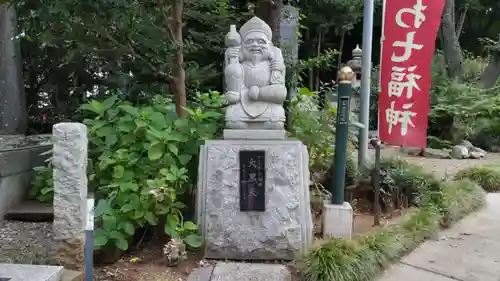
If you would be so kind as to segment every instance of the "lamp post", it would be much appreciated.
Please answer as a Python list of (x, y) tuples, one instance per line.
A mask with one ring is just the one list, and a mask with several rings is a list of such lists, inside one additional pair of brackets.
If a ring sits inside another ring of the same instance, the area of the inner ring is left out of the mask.
[(346, 171), (347, 153), (350, 107), (350, 102), (352, 91), (352, 81), (355, 74), (350, 67), (347, 66), (342, 68), (339, 72), (338, 98), (337, 107), (336, 133), (335, 144), (335, 164), (333, 177), (330, 191), (332, 196), (331, 199), (331, 204), (340, 205), (344, 204), (345, 177)]
[(369, 120), (371, 76), (372, 67), (371, 63), (372, 55), (373, 23), (374, 5), (374, 0), (364, 0), (363, 30), (362, 51), (362, 73), (361, 78), (360, 103), (359, 122), (365, 127), (360, 128), (359, 141), (358, 161), (360, 169), (365, 169), (367, 168), (366, 164), (368, 151)]

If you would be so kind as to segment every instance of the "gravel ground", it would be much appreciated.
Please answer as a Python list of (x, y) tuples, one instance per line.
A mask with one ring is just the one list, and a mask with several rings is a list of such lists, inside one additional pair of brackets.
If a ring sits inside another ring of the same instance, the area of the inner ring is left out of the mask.
[[(43, 264), (48, 263), (48, 255), (52, 237), (52, 223), (37, 223), (14, 221), (4, 221), (2, 226), (0, 222), (0, 263), (20, 263)], [(463, 168), (482, 165), (500, 163), (500, 154), (489, 153), (485, 159), (478, 160), (470, 159), (459, 160), (457, 159), (434, 159), (419, 157), (415, 157), (399, 154), (396, 148), (386, 148), (381, 151), (382, 157), (400, 156), (403, 157), (413, 164), (420, 165), (430, 172), (441, 178), (453, 176), (457, 172)], [(374, 150), (370, 150), (373, 156)]]
[[(429, 172), (433, 173), (440, 178), (449, 178), (455, 175), (459, 171), (465, 168), (477, 166), (489, 165), (496, 164), (500, 165), (500, 153), (488, 153), (484, 159), (438, 159), (419, 157), (415, 157), (399, 153), (397, 148), (388, 147), (381, 151), (381, 156), (384, 157), (401, 156), (409, 162), (413, 164), (421, 166)], [(370, 153), (374, 154), (374, 150), (370, 148)]]
[(15, 221), (2, 221), (0, 225), (3, 225), (0, 229), (0, 263), (12, 263), (35, 264), (48, 264), (49, 249), (52, 239), (52, 223), (29, 222)]

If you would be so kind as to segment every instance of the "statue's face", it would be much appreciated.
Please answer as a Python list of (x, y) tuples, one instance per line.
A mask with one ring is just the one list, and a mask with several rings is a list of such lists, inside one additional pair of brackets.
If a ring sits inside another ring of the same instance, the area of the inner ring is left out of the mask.
[(269, 58), (270, 48), (270, 42), (265, 34), (261, 32), (253, 31), (245, 35), (243, 42), (243, 59), (249, 59), (253, 61), (258, 61)]

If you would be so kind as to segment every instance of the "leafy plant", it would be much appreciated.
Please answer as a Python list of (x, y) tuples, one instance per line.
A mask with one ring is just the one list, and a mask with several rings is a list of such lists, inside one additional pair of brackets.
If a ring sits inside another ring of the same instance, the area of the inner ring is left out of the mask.
[[(53, 177), (52, 160), (51, 156), (45, 160), (48, 166), (38, 166), (33, 168), (35, 175), (32, 180), (30, 184), (30, 189), (28, 193), (28, 197), (44, 203), (48, 203), (53, 201)], [(52, 150), (49, 150), (40, 154), (42, 156), (52, 154)]]
[(185, 109), (189, 116), (181, 118), (177, 117), (173, 103), (168, 98), (156, 97), (153, 104), (135, 105), (113, 96), (103, 101), (93, 100), (81, 107), (88, 116), (83, 122), (88, 126), (91, 149), (91, 157), (95, 159), (93, 173), (89, 179), (99, 198), (95, 211), (98, 227), (95, 231), (95, 243), (96, 247), (115, 246), (123, 250), (128, 249), (128, 243), (137, 228), (153, 226), (163, 223), (165, 227), (165, 232), (173, 238), (181, 238), (191, 247), (201, 247), (201, 240), (196, 234), (196, 226), (191, 222), (183, 220), (181, 210), (187, 206), (181, 201), (184, 195), (189, 194), (196, 179), (189, 176), (191, 167), (196, 167), (199, 146), (204, 140), (214, 138), (219, 129), (222, 115), (217, 109), (207, 109), (204, 104), (208, 101), (223, 103), (218, 92), (212, 92), (203, 94), (198, 93), (192, 107)]
[[(335, 139), (336, 109), (330, 104), (324, 109), (319, 109), (319, 98), (316, 92), (311, 91), (306, 88), (300, 88), (296, 98), (290, 102), (290, 110), (293, 123), (289, 131), (291, 136), (298, 139), (308, 147), (310, 168), (313, 172), (324, 173), (329, 169), (333, 159)], [(349, 146), (349, 150), (353, 150), (352, 138)]]
[(31, 182), (31, 186), (29, 192), (29, 199), (35, 199), (40, 202), (48, 203), (53, 201), (53, 172), (51, 164), (49, 162), (48, 166), (42, 166), (34, 167), (35, 175)]

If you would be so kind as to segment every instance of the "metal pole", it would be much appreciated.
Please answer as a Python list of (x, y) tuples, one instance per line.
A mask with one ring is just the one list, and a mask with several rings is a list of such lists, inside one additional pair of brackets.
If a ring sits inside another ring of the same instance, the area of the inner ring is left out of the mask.
[(364, 3), (363, 28), (362, 53), (363, 53), (362, 62), (362, 75), (361, 80), (360, 103), (359, 122), (365, 126), (360, 129), (359, 137), (358, 166), (361, 169), (365, 169), (368, 151), (369, 120), (371, 76), (372, 66), (371, 62), (372, 60), (372, 48), (373, 26), (374, 0), (365, 0)]
[(375, 227), (380, 225), (380, 215), (381, 211), (380, 200), (380, 141), (377, 139), (372, 139), (371, 142), (372, 145), (375, 149), (375, 167), (373, 171), (372, 177), (374, 192), (374, 223)]
[(87, 213), (86, 225), (85, 230), (85, 257), (84, 255), (85, 261), (85, 281), (93, 281), (93, 248), (94, 244), (93, 241), (94, 219), (94, 199), (91, 195), (87, 199), (86, 209)]
[(352, 92), (352, 81), (355, 74), (350, 67), (343, 67), (339, 72), (338, 98), (337, 105), (336, 135), (335, 140), (334, 172), (330, 191), (332, 196), (331, 198), (332, 204), (338, 205), (342, 205), (344, 202), (346, 167), (348, 148), (348, 134), (349, 126), (350, 104), (350, 100)]

